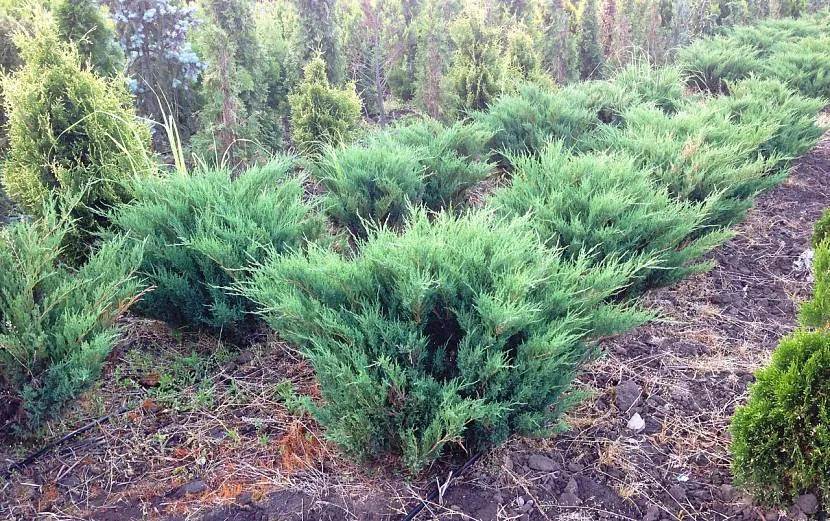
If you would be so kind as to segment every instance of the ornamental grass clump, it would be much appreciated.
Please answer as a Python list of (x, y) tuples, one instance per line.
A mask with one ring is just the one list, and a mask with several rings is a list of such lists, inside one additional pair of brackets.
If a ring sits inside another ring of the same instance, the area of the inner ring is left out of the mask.
[(65, 237), (72, 233), (73, 222), (67, 217), (60, 216), (53, 205), (47, 205), (41, 212), (42, 218), (36, 221), (19, 223), (0, 228), (0, 366), (0, 395), (4, 404), (0, 407), (0, 432), (21, 434), (30, 431), (59, 412), (61, 408), (93, 384), (99, 375), (105, 359), (115, 345), (117, 334), (113, 323), (134, 301), (142, 286), (135, 274), (141, 262), (143, 245), (118, 236), (106, 241), (76, 270), (63, 263)]
[(302, 181), (288, 175), (293, 165), (293, 158), (281, 156), (264, 165), (247, 169), (235, 176), (228, 170), (219, 169), (193, 172), (175, 172), (168, 177), (145, 181), (136, 187), (137, 198), (133, 203), (121, 207), (111, 216), (116, 227), (135, 239), (147, 243), (142, 270), (155, 289), (144, 297), (138, 308), (142, 312), (178, 326), (203, 327), (224, 333), (236, 340), (255, 324), (252, 302), (228, 289), (230, 285), (246, 273), (244, 268), (264, 260), (268, 254), (279, 254), (302, 249), (307, 241), (319, 239), (323, 233), (323, 223), (311, 206), (303, 201)]
[(630, 280), (632, 267), (612, 264), (597, 265), (584, 256), (572, 262), (541, 244), (525, 218), (498, 220), (488, 211), (458, 217), (445, 212), (431, 218), (423, 208), (414, 213), (406, 231), (374, 230), (360, 245), (359, 254), (349, 260), (318, 247), (304, 255), (271, 258), (239, 289), (260, 305), (266, 321), (297, 347), (314, 367), (322, 395), (320, 402), (306, 397), (302, 402), (324, 428), (327, 436), (351, 456), (367, 459), (395, 456), (414, 472), (458, 448), (473, 451), (505, 440), (511, 433), (544, 434), (560, 428), (562, 414), (581, 396), (570, 385), (582, 364), (597, 352), (590, 340), (634, 326), (647, 318), (641, 311), (605, 303)]
[(634, 158), (624, 153), (590, 153), (574, 155), (565, 150), (562, 142), (554, 142), (539, 157), (519, 156), (513, 158), (513, 181), (511, 186), (498, 191), (490, 202), (500, 214), (509, 217), (531, 214), (530, 223), (542, 239), (551, 247), (560, 248), (566, 259), (576, 260), (588, 252), (589, 258), (600, 264), (614, 260), (633, 262), (641, 266), (630, 283), (629, 293), (635, 293), (649, 287), (667, 285), (709, 268), (712, 263), (700, 261), (703, 255), (726, 240), (731, 235), (723, 230), (702, 227), (708, 216), (707, 203), (682, 202), (673, 198), (665, 188), (656, 184), (652, 172), (639, 166)]
[(764, 504), (784, 508), (790, 506), (799, 496), (810, 493), (817, 497), (819, 511), (825, 511), (830, 505), (830, 395), (830, 333), (823, 329), (816, 331), (798, 331), (783, 339), (773, 354), (769, 365), (756, 373), (756, 382), (751, 385), (748, 403), (737, 409), (732, 422), (732, 470), (736, 484), (744, 488)]

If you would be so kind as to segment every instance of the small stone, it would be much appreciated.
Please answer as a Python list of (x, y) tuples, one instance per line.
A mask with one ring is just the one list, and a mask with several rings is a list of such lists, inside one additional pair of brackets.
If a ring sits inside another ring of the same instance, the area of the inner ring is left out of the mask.
[(564, 490), (566, 494), (567, 493), (568, 493), (576, 495), (578, 492), (578, 485), (575, 479), (572, 477), (569, 481)]
[(208, 488), (207, 484), (201, 480), (195, 480), (181, 486), (180, 490), (180, 494), (185, 495), (194, 495), (199, 494), (206, 491)]
[(525, 502), (523, 496), (518, 496), (516, 500), (516, 503), (518, 507), (522, 507), (523, 506)]
[(639, 413), (635, 413), (628, 422), (627, 427), (628, 429), (633, 431), (638, 432), (642, 431), (645, 427), (645, 422)]
[(719, 487), (719, 491), (721, 498), (725, 501), (730, 501), (735, 498), (736, 491), (733, 485), (727, 484), (723, 484)]
[(533, 454), (528, 459), (528, 467), (531, 469), (542, 472), (554, 472), (558, 466), (554, 460), (545, 456), (537, 454)]
[(633, 380), (624, 380), (617, 385), (615, 391), (616, 396), (615, 401), (618, 410), (623, 411), (627, 411), (633, 407), (639, 400), (641, 392), (641, 388)]
[(452, 504), (454, 505), (450, 505), (450, 510), (457, 511), (455, 512), (459, 512), (462, 510), (460, 506), (458, 505)]
[(686, 498), (686, 494), (685, 490), (682, 486), (678, 485), (674, 485), (669, 488), (669, 494), (677, 500), (681, 500)]
[(531, 511), (533, 507), (533, 501), (529, 501), (518, 509), (522, 512), (529, 512)]
[(806, 514), (811, 515), (817, 512), (818, 508), (818, 502), (817, 497), (813, 494), (806, 494), (801, 496), (796, 500), (796, 504), (801, 512)]
[(565, 493), (561, 494), (559, 498), (559, 504), (562, 506), (578, 506), (582, 504), (581, 499), (574, 494), (565, 492)]
[(642, 521), (658, 521), (660, 514), (660, 510), (657, 506), (652, 504), (648, 506), (645, 514)]
[(581, 464), (577, 462), (572, 462), (568, 463), (568, 470), (573, 473), (577, 473), (581, 472), (584, 468), (585, 467)]

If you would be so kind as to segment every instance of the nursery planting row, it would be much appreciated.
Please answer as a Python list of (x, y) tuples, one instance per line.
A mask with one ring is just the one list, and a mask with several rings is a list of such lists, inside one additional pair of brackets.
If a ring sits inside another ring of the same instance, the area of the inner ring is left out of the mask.
[[(285, 398), (306, 409), (345, 453), (364, 460), (392, 456), (413, 472), (448, 454), (491, 447), (513, 434), (544, 435), (560, 430), (563, 413), (581, 398), (570, 386), (583, 363), (599, 354), (596, 339), (635, 327), (652, 317), (636, 300), (648, 288), (669, 284), (709, 267), (703, 256), (730, 236), (729, 227), (742, 219), (757, 194), (784, 179), (789, 162), (809, 149), (822, 133), (815, 120), (830, 92), (820, 81), (821, 51), (796, 63), (786, 45), (816, 47), (830, 39), (826, 17), (766, 23), (695, 44), (677, 67), (631, 66), (609, 80), (580, 83), (553, 91), (529, 84), (496, 100), (489, 108), (449, 127), (430, 120), (405, 121), (340, 148), (327, 148), (301, 159), (284, 156), (236, 174), (220, 170), (133, 175), (83, 187), (82, 195), (41, 193), (39, 181), (13, 148), (4, 182), (33, 195), (19, 202), (38, 218), (0, 230), (0, 363), (3, 392), (11, 398), (4, 428), (25, 436), (93, 383), (116, 339), (115, 319), (127, 309), (190, 328), (205, 328), (241, 344), (264, 322), (296, 347), (313, 365), (323, 399), (285, 393)], [(483, 208), (470, 208), (469, 190), (496, 175), (510, 176), (511, 184), (491, 191)], [(700, 62), (708, 56), (721, 65), (747, 57), (738, 40), (754, 47), (752, 67), (740, 74), (723, 74)], [(60, 72), (43, 59), (44, 78), (61, 78)], [(827, 406), (820, 406), (824, 436), (829, 428)], [(129, 194), (125, 203), (113, 202), (116, 188)], [(307, 196), (311, 185), (321, 185), (323, 196)], [(826, 479), (793, 486), (827, 485)]]

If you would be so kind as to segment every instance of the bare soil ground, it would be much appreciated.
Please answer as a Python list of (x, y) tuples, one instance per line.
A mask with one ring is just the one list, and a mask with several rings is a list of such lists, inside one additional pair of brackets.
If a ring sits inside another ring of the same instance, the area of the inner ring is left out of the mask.
[[(729, 419), (735, 407), (744, 401), (753, 372), (764, 364), (780, 338), (795, 327), (797, 304), (810, 293), (809, 240), (814, 222), (830, 202), (830, 134), (794, 166), (791, 176), (779, 187), (761, 196), (733, 239), (713, 253), (714, 270), (645, 296), (645, 302), (660, 311), (662, 319), (604, 343), (607, 355), (587, 368), (577, 384), (594, 395), (570, 415), (571, 430), (551, 440), (516, 439), (483, 458), (438, 501), (429, 504), (419, 519), (500, 520), (751, 520), (802, 519), (807, 516), (798, 505), (782, 513), (762, 510), (732, 487), (729, 472)], [(311, 395), (316, 392), (309, 367), (275, 338), (265, 338), (243, 352), (226, 349), (216, 337), (182, 335), (155, 322), (130, 318), (123, 325), (123, 339), (99, 387), (41, 435), (46, 441), (128, 403), (130, 411), (66, 444), (0, 484), (0, 519), (89, 519), (101, 521), (137, 519), (202, 520), (397, 520), (458, 463), (447, 462), (414, 481), (395, 474), (384, 463), (357, 468), (322, 441), (312, 421), (295, 413), (283, 398), (286, 385)], [(0, 468), (38, 446), (0, 446)], [(642, 430), (636, 428), (635, 414), (644, 422)]]

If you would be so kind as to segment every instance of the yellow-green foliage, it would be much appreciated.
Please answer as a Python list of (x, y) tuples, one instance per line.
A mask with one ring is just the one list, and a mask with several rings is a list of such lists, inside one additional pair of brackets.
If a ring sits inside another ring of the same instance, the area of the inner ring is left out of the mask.
[(456, 110), (460, 113), (484, 109), (503, 91), (507, 64), (499, 38), (499, 29), (489, 24), (484, 11), (470, 7), (449, 29), (456, 48), (448, 75)]
[(331, 85), (326, 75), (326, 62), (319, 56), (310, 61), (304, 70), (304, 78), (295, 93), (288, 97), (291, 110), (292, 138), (297, 147), (304, 153), (318, 153), (325, 145), (337, 145), (348, 141), (353, 137), (361, 116), (361, 102), (352, 84), (342, 88)]
[(42, 27), (33, 40), (19, 39), (26, 66), (3, 81), (8, 115), (10, 151), (4, 165), (2, 181), (7, 194), (31, 214), (39, 215), (51, 192), (61, 195), (83, 192), (82, 204), (72, 211), (83, 230), (90, 230), (100, 219), (98, 211), (131, 198), (124, 181), (134, 174), (146, 174), (154, 169), (154, 164), (148, 152), (149, 130), (137, 121), (130, 97), (121, 79), (104, 79), (82, 67), (80, 57), (74, 46), (60, 41), (55, 33), (47, 27)]
[(813, 248), (816, 248), (830, 236), (830, 210), (826, 209), (825, 210), (819, 220), (815, 223), (813, 235), (811, 241)]

